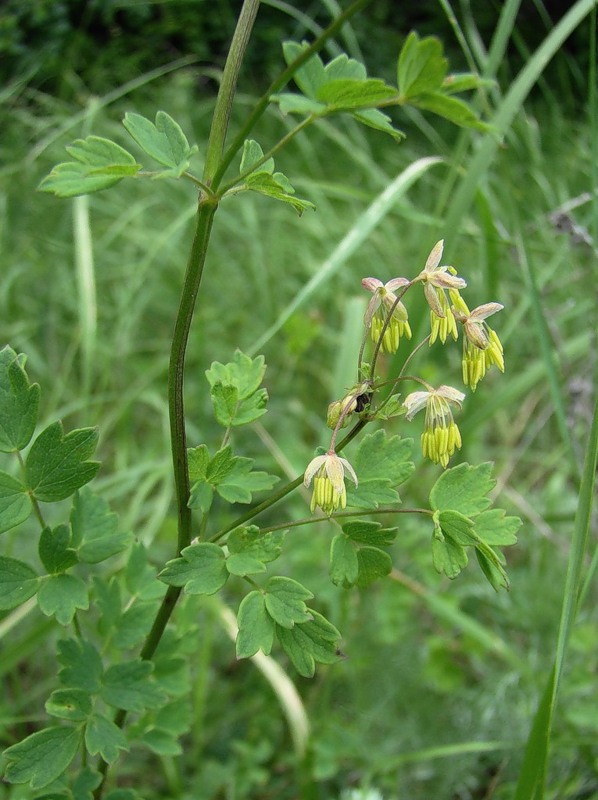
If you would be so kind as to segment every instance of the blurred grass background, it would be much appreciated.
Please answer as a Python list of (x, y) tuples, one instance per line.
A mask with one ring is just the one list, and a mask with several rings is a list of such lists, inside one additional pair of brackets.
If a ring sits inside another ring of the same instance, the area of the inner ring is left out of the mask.
[[(506, 305), (494, 324), (505, 346), (506, 374), (491, 373), (465, 404), (459, 420), (464, 440), (461, 460), (495, 462), (497, 502), (524, 520), (519, 545), (508, 552), (511, 593), (495, 595), (473, 566), (452, 584), (433, 571), (428, 530), (402, 519), (392, 578), (367, 590), (348, 593), (329, 584), (326, 564), (331, 535), (324, 524), (299, 529), (288, 536), (284, 569), (313, 590), (324, 612), (343, 631), (346, 660), (298, 684), (313, 729), (309, 756), (296, 758), (280, 706), (260, 672), (249, 662), (237, 663), (214, 606), (190, 598), (178, 612), (189, 630), (195, 687), (191, 704), (195, 725), (178, 767), (168, 755), (151, 762), (151, 798), (395, 798), (453, 800), (512, 797), (525, 743), (554, 655), (584, 452), (591, 420), (596, 363), (597, 187), (596, 106), (591, 87), (593, 14), (575, 27), (572, 42), (562, 42), (548, 66), (538, 63), (531, 93), (521, 108), (512, 100), (505, 137), (484, 162), (482, 137), (415, 113), (394, 118), (409, 136), (402, 145), (343, 119), (323, 122), (279, 155), (277, 165), (318, 209), (299, 218), (288, 208), (250, 193), (223, 203), (217, 217), (187, 359), (186, 393), (190, 443), (218, 447), (221, 434), (211, 417), (204, 371), (213, 360), (228, 361), (236, 347), (250, 353), (351, 231), (358, 228), (369, 205), (409, 164), (429, 156), (442, 156), (388, 211), (363, 244), (264, 342), (270, 413), (235, 439), (240, 452), (270, 471), (295, 478), (325, 438), (326, 405), (352, 383), (365, 303), (360, 278), (415, 275), (438, 238), (446, 238), (446, 258), (468, 279), (470, 307), (492, 300)], [(6, 50), (0, 145), (0, 340), (27, 354), (29, 375), (41, 384), (44, 420), (62, 416), (66, 426), (100, 425), (102, 469), (94, 485), (147, 547), (157, 566), (172, 555), (174, 531), (166, 388), (169, 344), (196, 209), (193, 188), (182, 182), (124, 182), (110, 192), (63, 202), (34, 190), (74, 138), (93, 132), (130, 147), (120, 121), (128, 109), (149, 116), (164, 108), (201, 147), (206, 140), (224, 46), (239, 3), (113, 3), (82, 3), (8, 3), (2, 17)], [(363, 52), (370, 74), (388, 77), (394, 72), (396, 54), (409, 29), (442, 35), (455, 72), (474, 66), (498, 82), (479, 105), (486, 120), (505, 107), (509, 86), (558, 24), (557, 6), (505, 3), (490, 7), (428, 3), (415, 20), (391, 2), (377, 2), (338, 42), (351, 56)], [(547, 798), (598, 798), (597, 591), (590, 583), (574, 633), (554, 726)], [(44, 675), (37, 653), (52, 626), (36, 611), (0, 622), (3, 676), (9, 689), (0, 720), (2, 740), (11, 743), (14, 723), (35, 724), (54, 673)], [(308, 36), (339, 7), (331, 0), (296, 5), (265, 3), (234, 114), (241, 120), (282, 62), (278, 40)], [(461, 366), (459, 348), (432, 348), (419, 362), (421, 374), (432, 383), (450, 382)], [(405, 506), (423, 505), (438, 469), (422, 464), (418, 480), (401, 491)], [(272, 108), (254, 134), (266, 149), (292, 124)], [(491, 41), (502, 11), (504, 56), (492, 64)], [(143, 755), (132, 753), (119, 768), (133, 780), (140, 772)], [(414, 332), (428, 324), (423, 302), (409, 305)], [(27, 538), (5, 535), (9, 555), (31, 551)], [(418, 438), (418, 425), (393, 420), (392, 431)], [(91, 48), (102, 18), (107, 34), (94, 60)], [(287, 510), (289, 517), (305, 516), (305, 502), (299, 495)], [(235, 609), (244, 587), (228, 588), (226, 601)], [(20, 788), (0, 788), (0, 797), (29, 798)], [(472, 178), (476, 188), (467, 204), (458, 191)], [(167, 67), (167, 61), (192, 55), (199, 61)], [(275, 508), (262, 518), (265, 525), (282, 521)], [(202, 50), (190, 31), (204, 32)]]

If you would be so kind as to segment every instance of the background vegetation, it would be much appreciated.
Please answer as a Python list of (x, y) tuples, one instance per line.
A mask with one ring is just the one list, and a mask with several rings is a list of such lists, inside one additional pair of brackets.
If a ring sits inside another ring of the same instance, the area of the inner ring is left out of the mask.
[[(203, 372), (213, 360), (228, 361), (235, 348), (266, 354), (270, 413), (245, 436), (248, 456), (259, 452), (258, 466), (294, 477), (301, 472), (322, 438), (326, 405), (351, 383), (365, 300), (358, 286), (362, 276), (414, 275), (437, 239), (446, 236), (449, 258), (470, 279), (471, 297), (505, 303), (496, 327), (505, 345), (506, 376), (492, 375), (467, 402), (461, 417), (465, 461), (494, 460), (502, 506), (524, 518), (519, 544), (510, 554), (511, 594), (495, 595), (473, 569), (451, 585), (433, 572), (428, 539), (415, 522), (405, 523), (395, 550), (393, 579), (349, 595), (331, 585), (325, 571), (331, 536), (324, 525), (294, 533), (288, 569), (328, 604), (325, 613), (343, 631), (345, 661), (297, 683), (313, 730), (307, 758), (298, 758), (281, 702), (253, 663), (237, 663), (217, 606), (189, 597), (178, 612), (187, 623), (193, 690), (180, 712), (193, 715), (193, 734), (183, 745), (181, 781), (168, 753), (145, 765), (133, 754), (122, 768), (133, 786), (141, 773), (148, 777), (144, 798), (410, 798), (512, 798), (530, 725), (553, 660), (578, 496), (580, 470), (592, 415), (598, 232), (596, 205), (596, 106), (587, 106), (594, 15), (576, 29), (576, 60), (564, 48), (535, 83), (533, 94), (514, 116), (500, 149), (482, 165), (479, 136), (418, 115), (396, 120), (409, 136), (401, 146), (345, 121), (339, 127), (324, 122), (277, 157), (278, 165), (318, 208), (299, 219), (287, 208), (252, 195), (234, 199), (219, 212), (189, 352), (187, 387), (190, 441), (215, 446), (220, 434), (211, 426)], [(150, 116), (160, 107), (180, 122), (190, 139), (205, 142), (224, 46), (239, 3), (174, 3), (48, 2), (7, 3), (1, 20), (5, 53), (2, 132), (0, 339), (28, 355), (29, 374), (42, 385), (44, 418), (63, 417), (67, 426), (99, 424), (103, 467), (95, 484), (160, 565), (172, 555), (173, 515), (165, 386), (171, 329), (190, 238), (194, 199), (191, 187), (164, 181), (152, 192), (131, 180), (110, 193), (63, 202), (34, 191), (71, 139), (91, 132), (124, 141), (120, 120), (128, 109)], [(598, 798), (597, 593), (592, 581), (594, 558), (571, 645), (554, 726), (548, 797)], [(410, 28), (443, 36), (454, 70), (493, 67), (487, 56), (499, 14), (463, 4), (452, 27), (447, 21), (448, 3), (430, 4), (415, 21), (402, 16), (391, 1), (375, 3), (338, 43), (383, 78)], [(61, 635), (35, 609), (0, 620), (1, 674), (8, 687), (0, 706), (0, 739), (7, 744), (36, 729), (50, 678), (44, 643)], [(265, 3), (238, 102), (239, 118), (281, 65), (280, 37), (301, 39), (326, 22), (337, 3), (321, 0), (298, 9), (286, 3)], [(359, 230), (368, 205), (415, 159), (430, 155), (443, 157), (314, 293), (304, 290), (348, 232)], [(538, 4), (521, 12), (508, 32), (507, 55), (489, 75), (498, 81), (480, 102), (485, 119), (504, 106), (511, 81), (558, 20), (558, 11)], [(460, 365), (434, 348), (424, 375), (434, 384)], [(289, 123), (273, 108), (257, 132), (264, 144)], [(26, 537), (4, 536), (7, 554), (17, 556), (28, 548)], [(462, 181), (474, 179), (477, 187), (471, 204), (459, 208)], [(414, 332), (427, 321), (423, 303), (413, 316)], [(0, 797), (27, 798), (21, 789), (0, 788)], [(418, 426), (397, 422), (397, 432), (418, 436)], [(291, 513), (304, 516), (305, 500), (297, 496)], [(226, 598), (233, 608), (238, 602), (234, 585)], [(279, 320), (278, 331), (266, 339), (263, 334)], [(408, 503), (418, 505), (417, 486)], [(435, 467), (422, 467), (432, 481)]]

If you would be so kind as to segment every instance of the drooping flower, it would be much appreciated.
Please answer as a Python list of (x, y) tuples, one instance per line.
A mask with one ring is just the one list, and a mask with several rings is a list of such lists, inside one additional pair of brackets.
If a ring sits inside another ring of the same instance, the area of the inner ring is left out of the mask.
[(427, 458), (446, 467), (450, 458), (456, 450), (460, 448), (462, 443), (460, 432), (453, 418), (450, 404), (454, 404), (460, 408), (465, 395), (452, 387), (444, 385), (429, 391), (416, 391), (407, 396), (404, 402), (406, 410), (406, 419), (411, 420), (416, 413), (422, 409), (426, 409), (424, 429), (421, 438), (422, 454)]
[(505, 307), (499, 303), (488, 303), (480, 306), (470, 312), (463, 300), (459, 298), (460, 302), (453, 307), (453, 312), (457, 320), (463, 324), (464, 331), (462, 367), (464, 384), (471, 387), (473, 392), (476, 388), (478, 383), (485, 375), (487, 370), (495, 364), (504, 373), (504, 358), (502, 345), (496, 332), (487, 325), (485, 319)]
[(457, 337), (457, 328), (451, 308), (446, 296), (446, 289), (457, 291), (467, 285), (465, 280), (457, 276), (454, 268), (447, 265), (440, 266), (444, 244), (444, 240), (440, 240), (433, 248), (429, 255), (424, 268), (414, 281), (424, 282), (424, 293), (430, 309), (431, 334), (430, 339), (430, 345), (438, 338), (444, 343), (450, 333), (456, 341)]
[(319, 506), (324, 513), (329, 515), (337, 509), (346, 507), (346, 490), (344, 478), (346, 472), (357, 487), (358, 480), (353, 468), (347, 460), (338, 456), (332, 450), (325, 454), (315, 457), (307, 467), (304, 477), (304, 485), (308, 488), (313, 479), (314, 487), (310, 507), (312, 512)]
[(365, 325), (370, 331), (371, 340), (375, 343), (379, 340), (388, 315), (392, 308), (392, 314), (381, 341), (380, 351), (384, 353), (395, 353), (399, 346), (401, 337), (411, 338), (412, 334), (409, 324), (407, 309), (401, 301), (397, 301), (396, 288), (408, 286), (411, 281), (401, 277), (393, 279), (384, 284), (377, 278), (370, 277), (362, 279), (362, 286), (373, 293), (364, 318)]

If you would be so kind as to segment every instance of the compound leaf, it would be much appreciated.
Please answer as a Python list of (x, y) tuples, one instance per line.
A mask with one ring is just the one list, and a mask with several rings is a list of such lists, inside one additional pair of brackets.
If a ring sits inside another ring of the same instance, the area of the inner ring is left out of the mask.
[(264, 472), (251, 470), (254, 460), (240, 457), (236, 457), (230, 471), (216, 486), (218, 492), (228, 503), (250, 503), (254, 492), (269, 490), (278, 482), (279, 478)]
[(264, 356), (260, 355), (252, 359), (237, 349), (234, 354), (233, 361), (226, 364), (222, 364), (218, 362), (213, 362), (209, 370), (205, 373), (211, 388), (217, 383), (234, 386), (238, 389), (240, 399), (245, 399), (258, 390), (266, 370)]
[(461, 127), (473, 128), (485, 132), (492, 130), (491, 126), (481, 121), (471, 107), (464, 100), (438, 92), (426, 92), (418, 95), (410, 100), (411, 105), (436, 114)]
[(284, 174), (279, 172), (272, 175), (261, 171), (250, 174), (246, 179), (246, 184), (248, 189), (286, 203), (291, 205), (300, 216), (307, 209), (314, 209), (315, 205), (309, 201), (296, 197), (292, 186)]
[(448, 578), (453, 579), (457, 576), (468, 563), (468, 557), (465, 548), (451, 539), (444, 536), (439, 524), (435, 519), (435, 527), (432, 542), (432, 551), (434, 567), (440, 573), (444, 573)]
[[(293, 79), (302, 92), (309, 98), (315, 99), (320, 86), (326, 82), (328, 78), (322, 61), (319, 56), (315, 54), (297, 70), (294, 72)], [(287, 41), (282, 44), (284, 57), (287, 63), (290, 64), (295, 60), (307, 49), (308, 45), (306, 42), (300, 44), (293, 41)]]
[[(256, 140), (245, 140), (244, 143), (239, 173), (243, 174), (248, 171), (264, 157), (264, 153), (262, 148)], [(269, 158), (258, 167), (256, 171), (263, 172), (271, 175), (274, 171), (275, 163), (273, 158)]]
[(316, 95), (317, 100), (336, 110), (349, 110), (364, 109), (375, 106), (397, 96), (397, 90), (379, 79), (362, 79), (340, 78), (329, 80), (318, 89)]
[(65, 149), (76, 161), (59, 163), (41, 182), (38, 189), (42, 191), (53, 192), (59, 197), (69, 197), (96, 192), (113, 186), (125, 177), (135, 175), (141, 168), (132, 155), (113, 141), (92, 135), (76, 141)]
[(280, 554), (286, 531), (275, 531), (262, 533), (258, 527), (253, 525), (248, 527), (240, 527), (232, 531), (227, 540), (227, 546), (231, 554), (245, 554), (250, 555), (267, 564), (277, 559)]
[(170, 585), (183, 586), (187, 594), (214, 594), (225, 584), (229, 574), (226, 568), (224, 551), (215, 543), (198, 543), (183, 549), (180, 558), (169, 561), (159, 575), (160, 580)]
[(57, 420), (40, 433), (33, 443), (26, 460), (26, 477), (28, 487), (39, 501), (53, 502), (67, 498), (93, 478), (99, 468), (99, 463), (86, 460), (94, 453), (98, 439), (97, 428), (86, 428), (74, 430), (65, 435), (62, 423)]

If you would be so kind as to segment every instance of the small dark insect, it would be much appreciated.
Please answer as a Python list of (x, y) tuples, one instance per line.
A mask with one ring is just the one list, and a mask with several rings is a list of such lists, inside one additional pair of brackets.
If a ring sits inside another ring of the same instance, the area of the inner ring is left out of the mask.
[(364, 411), (370, 404), (372, 396), (372, 392), (367, 392), (360, 395), (355, 398), (356, 404), (355, 411), (358, 413)]

